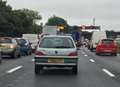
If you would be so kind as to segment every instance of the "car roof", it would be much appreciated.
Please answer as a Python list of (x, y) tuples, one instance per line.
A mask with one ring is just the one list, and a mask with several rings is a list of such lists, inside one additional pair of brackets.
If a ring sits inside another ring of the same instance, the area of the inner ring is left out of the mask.
[(11, 37), (0, 37), (1, 38), (13, 38)]
[(20, 39), (29, 40), (27, 38), (14, 38), (16, 39)]
[(111, 38), (107, 38), (105, 39), (100, 39), (103, 40), (115, 40)]
[(62, 37), (69, 38), (73, 38), (71, 36), (61, 35), (46, 35), (42, 37)]
[(11, 39), (12, 40), (14, 38), (10, 37), (0, 37), (0, 39)]
[(23, 39), (21, 38), (14, 38), (17, 39)]

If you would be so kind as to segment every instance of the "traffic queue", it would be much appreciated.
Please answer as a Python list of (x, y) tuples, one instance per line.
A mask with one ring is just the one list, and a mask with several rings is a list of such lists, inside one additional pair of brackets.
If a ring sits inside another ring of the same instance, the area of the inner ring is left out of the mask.
[(0, 61), (1, 63), (2, 59), (7, 57), (8, 58), (20, 58), (22, 56), (28, 56), (32, 54), (33, 50), (31, 45), (33, 44), (28, 40), (23, 38), (19, 38), (5, 37), (0, 37)]

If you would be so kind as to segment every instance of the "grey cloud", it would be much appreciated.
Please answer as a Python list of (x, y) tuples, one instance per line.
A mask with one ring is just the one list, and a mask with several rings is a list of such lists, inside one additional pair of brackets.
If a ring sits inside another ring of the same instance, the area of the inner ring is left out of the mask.
[[(38, 11), (42, 14), (43, 18), (43, 21), (46, 21), (48, 18), (49, 17), (54, 14), (60, 16), (64, 17), (71, 25), (78, 24), (91, 24), (92, 22), (92, 18), (95, 17), (96, 19), (96, 23), (103, 26), (104, 27), (115, 28), (119, 29), (120, 27), (120, 11), (119, 13), (120, 5), (120, 0), (8, 0), (8, 3), (14, 7), (15, 9), (22, 8), (28, 8), (33, 9)], [(110, 26), (105, 26), (105, 25), (109, 25)], [(117, 28), (116, 26), (117, 24)]]

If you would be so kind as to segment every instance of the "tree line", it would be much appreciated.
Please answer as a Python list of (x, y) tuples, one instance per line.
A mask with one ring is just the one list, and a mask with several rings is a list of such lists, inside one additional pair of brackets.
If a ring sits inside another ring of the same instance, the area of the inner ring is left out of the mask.
[(41, 27), (40, 25), (36, 24), (36, 20), (40, 20), (42, 18), (37, 11), (27, 9), (23, 9), (13, 10), (11, 6), (9, 5), (7, 5), (7, 1), (0, 0), (0, 35), (7, 36), (11, 36), (15, 37), (13, 36), (18, 36), (18, 37), (22, 35), (24, 33), (38, 33), (40, 31)]

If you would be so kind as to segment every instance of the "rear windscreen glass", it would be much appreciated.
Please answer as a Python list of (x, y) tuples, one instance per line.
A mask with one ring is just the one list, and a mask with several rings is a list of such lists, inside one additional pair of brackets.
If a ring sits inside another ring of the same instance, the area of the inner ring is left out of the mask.
[(0, 38), (0, 43), (12, 43), (12, 40), (8, 38)]
[(22, 39), (18, 39), (17, 41), (19, 44), (23, 44), (23, 45), (27, 43), (26, 40)]
[(108, 39), (110, 40), (106, 39), (101, 41), (103, 42), (101, 43), (106, 44), (112, 44), (113, 42), (113, 40)]
[(45, 37), (41, 42), (39, 46), (42, 48), (74, 48), (74, 46), (73, 42), (70, 38), (60, 37)]

